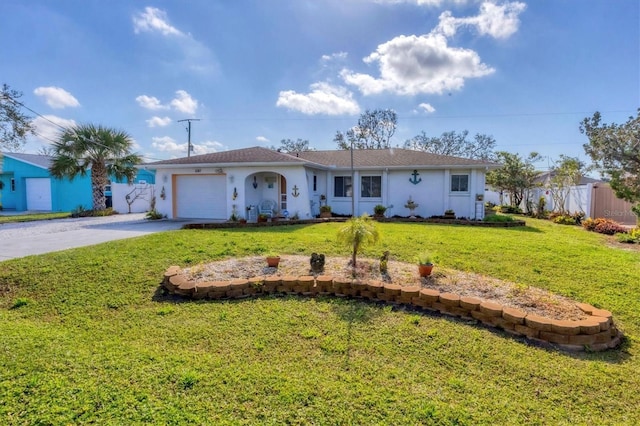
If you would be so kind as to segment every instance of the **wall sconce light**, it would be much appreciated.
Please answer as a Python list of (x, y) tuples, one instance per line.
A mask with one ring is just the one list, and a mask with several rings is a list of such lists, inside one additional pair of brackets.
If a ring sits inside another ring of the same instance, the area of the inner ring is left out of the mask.
[(236, 187), (234, 187), (233, 196), (232, 194), (232, 199), (235, 200), (237, 199), (238, 193)]
[(254, 189), (257, 189), (258, 185), (257, 179), (256, 176), (254, 176), (252, 185)]
[(234, 182), (234, 177), (233, 175), (229, 175), (229, 182), (232, 183)]
[(165, 201), (166, 197), (165, 187), (163, 186), (160, 193), (160, 197), (163, 201), (164, 199)]
[(165, 174), (163, 174), (162, 179), (163, 182), (166, 183), (167, 183), (168, 179), (168, 176)]

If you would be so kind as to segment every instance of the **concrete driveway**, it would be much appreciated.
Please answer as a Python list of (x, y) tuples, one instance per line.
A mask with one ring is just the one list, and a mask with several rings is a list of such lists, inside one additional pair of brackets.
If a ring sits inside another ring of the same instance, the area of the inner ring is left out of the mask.
[(170, 230), (180, 229), (187, 221), (164, 220), (154, 221), (145, 220), (145, 213), (133, 214), (123, 214), (104, 217), (95, 217), (59, 219), (29, 222), (0, 224), (0, 261), (27, 256), (98, 244), (103, 242), (140, 236)]

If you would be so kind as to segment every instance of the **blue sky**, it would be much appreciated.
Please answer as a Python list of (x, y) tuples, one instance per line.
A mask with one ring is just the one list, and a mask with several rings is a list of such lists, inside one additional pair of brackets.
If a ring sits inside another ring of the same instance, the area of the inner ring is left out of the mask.
[(549, 0), (521, 1), (423, 0), (198, 0), (187, 1), (3, 0), (0, 18), (0, 42), (3, 52), (0, 64), (0, 81), (24, 93), (23, 103), (48, 119), (36, 118), (39, 137), (31, 139), (24, 149), (33, 153), (56, 137), (56, 124), (95, 123), (126, 130), (135, 139), (137, 152), (152, 160), (186, 156), (187, 133), (181, 119), (198, 118), (191, 126), (195, 154), (254, 146), (277, 146), (282, 138), (307, 139), (315, 149), (334, 149), (333, 136), (355, 125), (360, 113), (367, 109), (390, 108), (398, 113), (398, 127), (391, 144), (400, 145), (423, 130), (432, 137), (451, 130), (494, 135), (499, 149), (524, 155), (537, 150), (549, 163), (564, 154), (587, 160), (581, 145), (587, 141), (578, 131), (579, 121), (599, 110), (607, 122), (624, 122), (640, 105), (640, 3), (636, 0)]

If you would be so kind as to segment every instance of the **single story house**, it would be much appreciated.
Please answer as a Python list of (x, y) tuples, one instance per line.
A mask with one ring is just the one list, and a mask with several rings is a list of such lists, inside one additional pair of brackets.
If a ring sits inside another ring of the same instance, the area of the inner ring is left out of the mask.
[[(81, 206), (87, 209), (91, 209), (93, 205), (90, 172), (85, 176), (77, 176), (72, 180), (67, 178), (59, 179), (52, 177), (49, 170), (53, 157), (35, 154), (13, 153), (1, 153), (0, 158), (0, 203), (3, 209), (22, 211), (49, 211), (58, 212), (71, 211)], [(136, 182), (143, 181), (154, 183), (155, 177), (152, 171), (146, 170), (139, 170)], [(105, 188), (107, 196), (109, 188)]]
[(284, 153), (261, 147), (247, 148), (148, 163), (145, 167), (156, 172), (157, 211), (171, 218), (188, 218), (225, 220), (233, 216), (254, 221), (262, 208), (270, 205), (275, 214), (303, 219), (317, 216), (321, 205), (329, 205), (334, 213), (348, 215), (373, 214), (374, 206), (383, 205), (388, 208), (386, 215), (410, 216), (410, 210), (404, 207), (410, 198), (419, 205), (413, 214), (425, 217), (444, 214), (445, 210), (453, 209), (458, 217), (481, 219), (484, 214), (483, 203), (486, 171), (498, 165), (481, 161), (396, 148), (375, 150), (337, 150)]

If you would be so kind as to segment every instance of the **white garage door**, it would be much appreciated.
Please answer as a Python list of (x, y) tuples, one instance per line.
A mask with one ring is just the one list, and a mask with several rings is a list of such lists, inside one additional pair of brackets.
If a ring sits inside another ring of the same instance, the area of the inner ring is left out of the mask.
[(203, 175), (191, 176), (185, 175), (176, 177), (176, 217), (183, 218), (222, 219), (227, 219), (226, 198), (226, 175)]
[(32, 211), (52, 211), (51, 186), (51, 182), (49, 178), (26, 178), (26, 188), (27, 210)]

